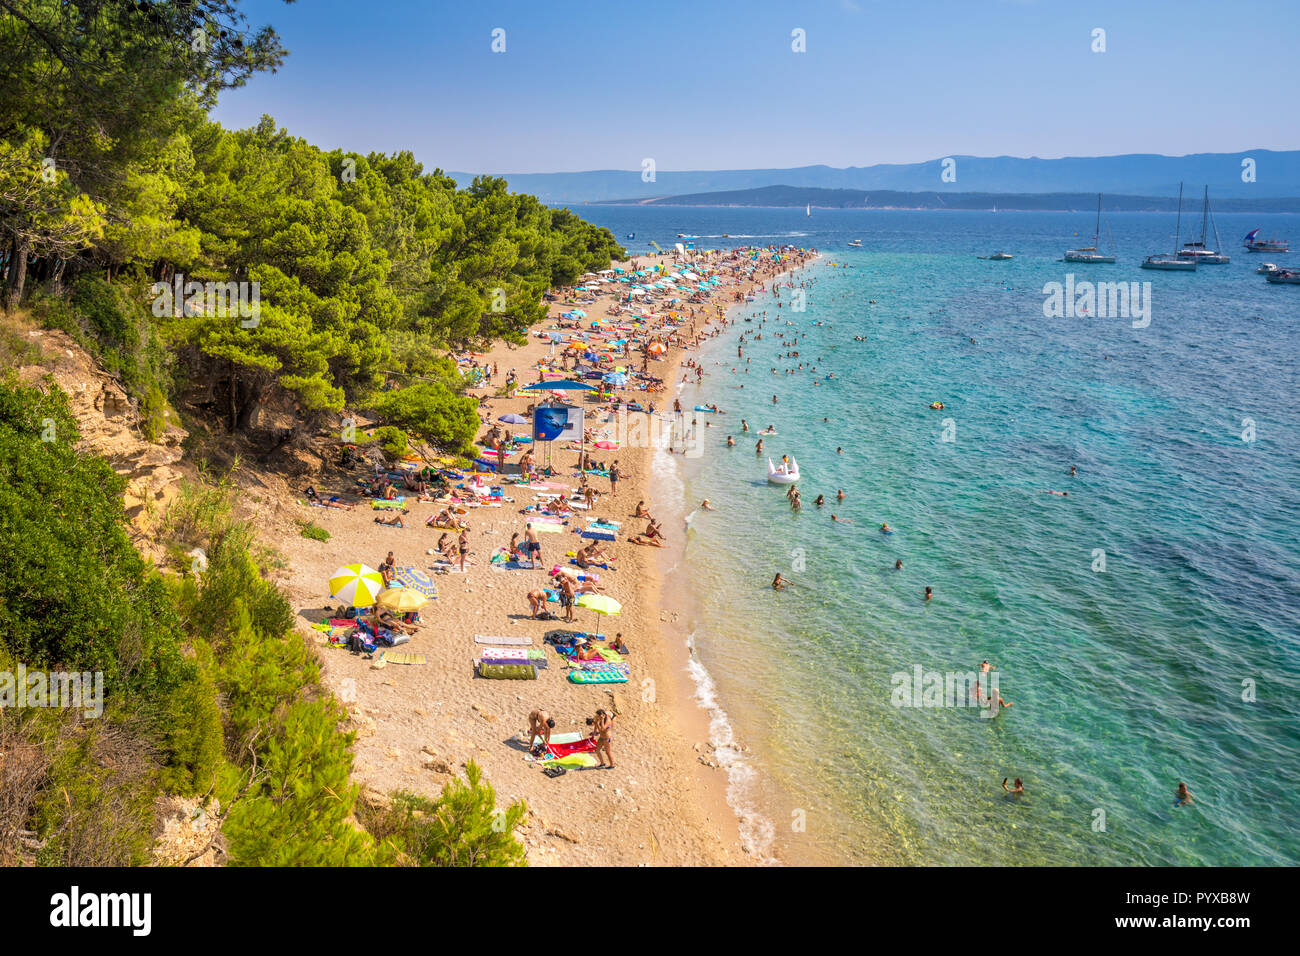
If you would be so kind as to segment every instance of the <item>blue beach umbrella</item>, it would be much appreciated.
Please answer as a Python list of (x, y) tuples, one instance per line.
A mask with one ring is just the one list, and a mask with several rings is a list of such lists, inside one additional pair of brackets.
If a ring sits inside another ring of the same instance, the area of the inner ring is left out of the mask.
[(403, 586), (433, 600), (438, 597), (436, 584), (428, 574), (416, 568), (408, 567), (399, 570), (395, 577)]

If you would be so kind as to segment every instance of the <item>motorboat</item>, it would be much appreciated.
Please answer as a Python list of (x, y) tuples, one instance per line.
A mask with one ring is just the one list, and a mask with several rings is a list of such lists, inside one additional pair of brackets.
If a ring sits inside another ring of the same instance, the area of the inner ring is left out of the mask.
[(1266, 262), (1261, 264), (1256, 271), (1257, 274), (1266, 275), (1278, 269), (1278, 268), (1275, 264)]
[(1180, 183), (1176, 229), (1174, 240), (1174, 251), (1170, 254), (1155, 254), (1147, 256), (1141, 264), (1141, 268), (1168, 271), (1195, 271), (1197, 267), (1197, 258), (1183, 258), (1179, 256), (1179, 241), (1181, 229), (1181, 205), (1184, 186)]
[(849, 247), (859, 248), (863, 248), (863, 244), (862, 240), (854, 240), (847, 243)]
[(1248, 233), (1244, 238), (1243, 243), (1245, 249), (1250, 252), (1289, 252), (1289, 245), (1288, 240), (1275, 238), (1263, 239), (1258, 238), (1260, 229), (1256, 228)]
[(1276, 269), (1265, 276), (1266, 280), (1270, 283), (1281, 284), (1295, 284), (1300, 285), (1300, 271), (1296, 271), (1285, 269)]
[(780, 484), (793, 484), (801, 480), (797, 460), (790, 458), (788, 467), (784, 462), (778, 467), (769, 457), (767, 479), (769, 483)]
[(993, 261), (1002, 261), (1011, 260), (1013, 256), (1004, 252), (999, 251), (989, 256), (981, 256), (978, 258)]

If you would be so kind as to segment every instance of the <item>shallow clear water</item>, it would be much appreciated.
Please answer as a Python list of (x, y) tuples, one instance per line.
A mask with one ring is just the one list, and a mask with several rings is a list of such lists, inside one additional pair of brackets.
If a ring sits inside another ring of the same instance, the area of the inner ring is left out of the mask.
[[(589, 219), (667, 245), (680, 232), (818, 247), (827, 258), (795, 279), (813, 279), (802, 314), (763, 295), (701, 354), (708, 376), (683, 390), (683, 404), (716, 403), (726, 410), (705, 432), (706, 456), (681, 463), (689, 502), (709, 497), (718, 510), (693, 516), (686, 560), (701, 609), (694, 642), (738, 737), (749, 745), (761, 782), (750, 795), (774, 824), (776, 851), (786, 859), (935, 864), (1293, 864), (1300, 860), (1300, 695), (1300, 426), (1295, 408), (1300, 350), (1300, 287), (1270, 286), (1253, 271), (1262, 259), (1287, 264), (1300, 256), (1246, 254), (1237, 240), (1253, 226), (1300, 241), (1300, 217), (1218, 216), (1231, 264), (1181, 274), (1139, 270), (1140, 257), (1172, 247), (1172, 217), (1129, 213), (1108, 217), (1121, 260), (1115, 265), (1068, 265), (1057, 260), (1092, 224), (1087, 214), (829, 211), (581, 208)], [(989, 721), (971, 707), (894, 707), (894, 674), (969, 672), (987, 658), (998, 665), (999, 692), (1015, 706)], [(1076, 278), (1152, 283), (1151, 325), (1134, 329), (1129, 319), (1044, 318), (1044, 285)], [(794, 515), (754, 452), (755, 430), (775, 424), (766, 451), (798, 457), (805, 507)], [(1197, 806), (1173, 808), (1176, 781), (1187, 781)], [(1021, 775), (1026, 796), (1007, 798), (1000, 782)], [(769, 588), (777, 570), (797, 583), (788, 593)], [(1006, 263), (976, 259), (1001, 248), (1017, 257)], [(742, 332), (748, 365), (735, 358)]]

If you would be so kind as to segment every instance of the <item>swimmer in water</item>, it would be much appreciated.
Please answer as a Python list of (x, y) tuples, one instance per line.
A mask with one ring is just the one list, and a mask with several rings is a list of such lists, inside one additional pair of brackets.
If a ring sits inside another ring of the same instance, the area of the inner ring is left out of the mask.
[(773, 590), (781, 590), (785, 589), (789, 586), (790, 582), (783, 578), (779, 572), (775, 576), (772, 583)]
[(1185, 783), (1180, 781), (1177, 786), (1174, 806), (1194, 805), (1194, 801)]
[(1070, 467), (1070, 477), (1077, 477), (1077, 471), (1076, 466), (1072, 465)]
[(777, 404), (778, 403), (778, 399), (777, 395), (773, 394), (773, 400), (772, 398), (773, 404)]
[(701, 503), (700, 508), (703, 510), (715, 510), (710, 503), (709, 499), (705, 498)]
[(839, 489), (836, 496), (838, 501), (844, 501), (846, 496), (842, 489)]
[(1068, 496), (1068, 492), (1064, 492), (1051, 490), (1045, 490), (1044, 493), (1061, 496), (1063, 497)]
[(1002, 785), (1004, 790), (1009, 794), (1018, 796), (1024, 794), (1024, 789), (1022, 779), (1018, 777), (1014, 779), (1014, 787), (1008, 787), (1007, 778), (1004, 778)]
[(903, 570), (903, 565), (901, 559), (896, 559), (895, 566), (895, 570)]
[(834, 513), (831, 516), (832, 521), (840, 523), (853, 523), (847, 519), (842, 519), (838, 518)]
[(925, 589), (924, 599), (927, 603), (931, 601), (932, 597), (932, 589), (930, 586), (926, 586)]
[(742, 432), (749, 432), (749, 427), (746, 420), (742, 419)]
[(814, 504), (819, 508), (824, 506), (825, 502), (825, 498), (824, 494), (819, 494), (815, 500)]
[(756, 454), (761, 454), (763, 450), (763, 440), (760, 438), (757, 443), (756, 448)]
[(735, 447), (735, 442), (734, 437), (728, 436), (726, 443), (728, 447)]
[(881, 524), (882, 525), (880, 530), (884, 533), (888, 533), (892, 531), (890, 527), (887, 522)]

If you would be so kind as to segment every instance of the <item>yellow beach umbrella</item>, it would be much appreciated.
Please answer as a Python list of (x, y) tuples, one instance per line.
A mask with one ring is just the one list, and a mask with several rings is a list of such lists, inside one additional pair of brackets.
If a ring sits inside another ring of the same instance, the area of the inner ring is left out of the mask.
[(389, 610), (400, 613), (406, 613), (419, 610), (429, 601), (428, 597), (415, 590), (404, 587), (395, 587), (383, 591), (378, 597), (376, 603)]
[(586, 608), (605, 615), (618, 615), (621, 611), (621, 604), (611, 596), (600, 594), (582, 594), (576, 600), (574, 605)]
[(384, 589), (384, 580), (379, 572), (363, 564), (358, 563), (340, 567), (330, 577), (328, 583), (330, 593), (332, 597), (353, 607), (366, 607), (373, 604), (377, 595)]

